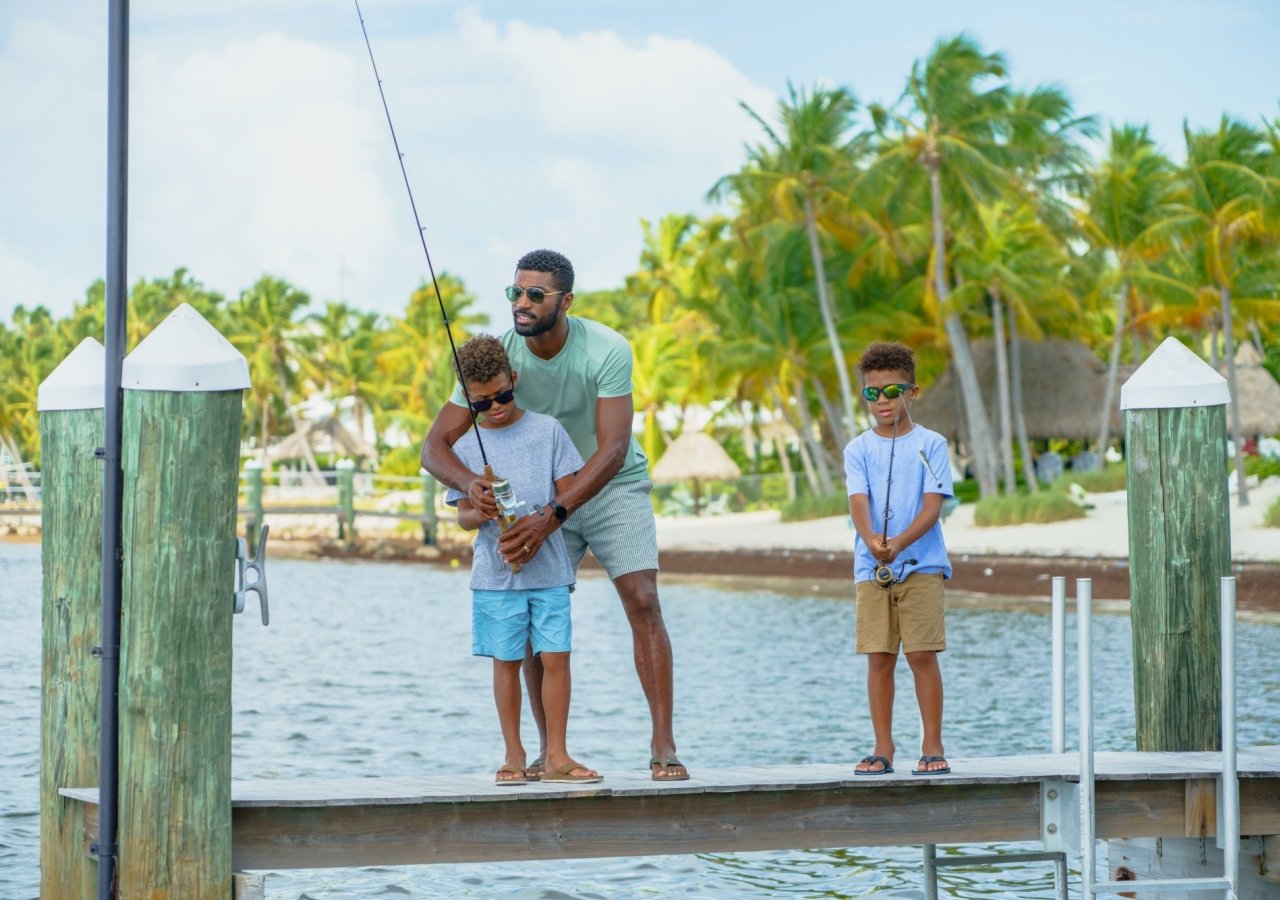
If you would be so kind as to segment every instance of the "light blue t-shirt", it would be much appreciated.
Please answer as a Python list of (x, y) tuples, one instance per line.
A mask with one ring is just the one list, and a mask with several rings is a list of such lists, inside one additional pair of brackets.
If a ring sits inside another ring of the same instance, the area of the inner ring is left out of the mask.
[[(906, 529), (919, 513), (924, 493), (936, 493), (948, 498), (952, 496), (953, 484), (946, 441), (942, 436), (916, 424), (910, 432), (897, 437), (896, 442), (868, 430), (849, 443), (844, 452), (846, 479), (848, 495), (865, 494), (869, 500), (873, 529), (876, 534), (883, 534), (885, 501), (891, 451), (893, 455), (892, 484), (888, 487), (889, 507), (888, 536), (892, 538)], [(949, 580), (952, 572), (939, 520), (922, 536), (908, 547), (900, 549), (891, 567), (899, 581), (916, 572), (941, 573)], [(858, 534), (855, 539), (855, 581), (871, 580), (878, 563)]]
[[(509, 480), (519, 505), (515, 513), (521, 517), (545, 507), (555, 496), (555, 481), (580, 470), (585, 464), (565, 429), (552, 417), (526, 410), (518, 421), (504, 428), (480, 428), (485, 454), (496, 476)], [(561, 532), (558, 528), (546, 540), (532, 559), (523, 563), (520, 573), (514, 573), (498, 553), (500, 526), (495, 519), (481, 524), (474, 543), (471, 588), (475, 590), (526, 590), (572, 585), (575, 578)], [(454, 450), (464, 465), (476, 472), (482, 471), (484, 464), (476, 438), (476, 429), (472, 428), (455, 443)], [(450, 487), (445, 501), (454, 507), (466, 494)]]

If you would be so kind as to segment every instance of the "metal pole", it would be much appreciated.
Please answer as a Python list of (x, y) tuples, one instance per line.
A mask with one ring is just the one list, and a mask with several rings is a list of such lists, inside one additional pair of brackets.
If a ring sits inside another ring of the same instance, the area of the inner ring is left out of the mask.
[(110, 900), (114, 896), (118, 819), (118, 687), (122, 569), (122, 397), (121, 381), (127, 334), (127, 241), (129, 0), (109, 0), (108, 27), (107, 225), (104, 410), (102, 580), (101, 671), (99, 761), (99, 783), (98, 900)]
[(1087, 900), (1094, 896), (1093, 885), (1096, 872), (1094, 840), (1094, 786), (1091, 625), (1091, 579), (1081, 578), (1076, 580), (1077, 590), (1076, 596), (1078, 627), (1080, 792), (1082, 897)]
[(1227, 896), (1233, 896), (1238, 883), (1240, 837), (1236, 719), (1236, 648), (1235, 629), (1236, 607), (1236, 579), (1230, 576), (1221, 578), (1221, 703), (1222, 750), (1223, 756), (1222, 787), (1223, 802), (1218, 827), (1223, 846), (1224, 874), (1230, 884)]
[(1065, 731), (1066, 727), (1065, 706), (1065, 614), (1066, 580), (1065, 576), (1053, 576), (1052, 581), (1052, 744), (1053, 753), (1065, 753)]
[(936, 845), (929, 843), (924, 845), (923, 852), (925, 883), (925, 900), (938, 900), (937, 881), (937, 866)]

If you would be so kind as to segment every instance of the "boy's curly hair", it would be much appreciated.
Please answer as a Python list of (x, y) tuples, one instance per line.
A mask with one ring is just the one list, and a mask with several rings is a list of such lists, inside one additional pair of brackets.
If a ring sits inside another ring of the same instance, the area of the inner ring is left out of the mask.
[(510, 361), (504, 346), (498, 338), (484, 333), (470, 339), (458, 348), (458, 357), (455, 363), (455, 370), (464, 384), (485, 383), (505, 374), (509, 375), (511, 371)]
[(539, 249), (527, 253), (518, 260), (515, 269), (551, 274), (556, 289), (568, 292), (573, 290), (575, 277), (573, 266), (567, 257), (555, 250)]
[(900, 371), (906, 374), (910, 382), (915, 382), (916, 375), (914, 354), (911, 348), (899, 342), (872, 342), (864, 351), (858, 362), (858, 372), (864, 376), (870, 371)]

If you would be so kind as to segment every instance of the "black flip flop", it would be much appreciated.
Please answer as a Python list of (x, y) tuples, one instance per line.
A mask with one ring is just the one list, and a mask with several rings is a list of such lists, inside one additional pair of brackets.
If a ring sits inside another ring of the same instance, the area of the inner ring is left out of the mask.
[(873, 764), (878, 762), (884, 767), (876, 770), (861, 770), (855, 768), (854, 773), (859, 776), (874, 776), (878, 775), (891, 774), (895, 771), (886, 757), (875, 755), (863, 757), (863, 759), (859, 762)]
[(932, 763), (941, 762), (946, 762), (946, 757), (938, 756), (925, 755), (920, 758), (917, 768), (912, 770), (912, 775), (922, 776), (941, 775), (951, 773), (951, 767), (947, 765), (941, 768), (933, 769), (924, 768)]

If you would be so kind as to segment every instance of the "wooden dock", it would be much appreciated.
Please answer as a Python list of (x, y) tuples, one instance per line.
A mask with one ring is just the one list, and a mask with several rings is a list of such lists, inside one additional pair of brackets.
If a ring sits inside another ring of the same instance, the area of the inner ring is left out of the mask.
[[(605, 772), (605, 782), (586, 785), (543, 784), (497, 787), (489, 775), (235, 781), (232, 786), (233, 864), (236, 870), (342, 867), (881, 846), (1042, 840), (1045, 832), (1043, 793), (1079, 780), (1077, 754), (952, 759), (952, 775), (911, 776), (909, 756), (892, 776), (854, 777), (852, 764), (700, 770), (687, 782), (654, 783), (645, 772)], [(1098, 838), (1200, 837), (1214, 834), (1214, 793), (1222, 759), (1218, 753), (1099, 752), (1095, 755)], [(1241, 834), (1280, 835), (1280, 748), (1243, 748), (1239, 754)], [(59, 793), (85, 804), (86, 844), (97, 839), (97, 788), (65, 788)], [(1057, 810), (1063, 821), (1079, 815), (1073, 804)]]

